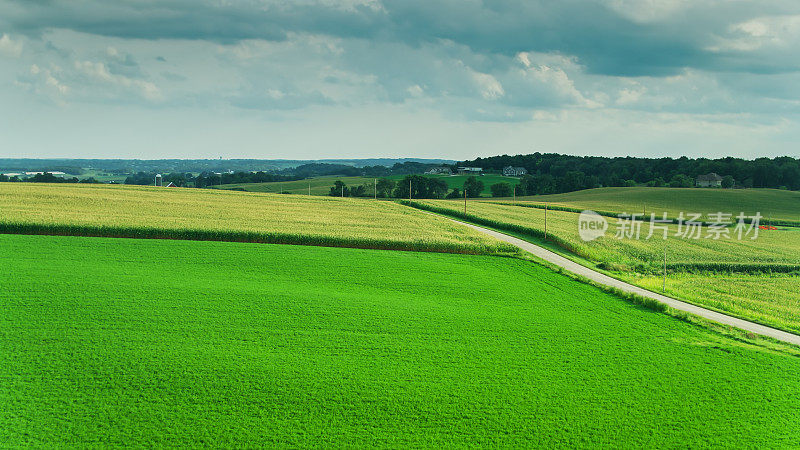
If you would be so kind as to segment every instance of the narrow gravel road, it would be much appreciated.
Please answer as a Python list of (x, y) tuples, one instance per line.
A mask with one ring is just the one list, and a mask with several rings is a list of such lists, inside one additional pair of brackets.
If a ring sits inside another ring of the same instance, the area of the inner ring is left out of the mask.
[(800, 336), (790, 333), (720, 313), (671, 298), (630, 284), (608, 276), (574, 262), (555, 253), (531, 243), (505, 234), (468, 223), (448, 218), (448, 219), (511, 244), (540, 258), (576, 274), (598, 283), (641, 296), (656, 300), (674, 309), (687, 312), (720, 323), (796, 345), (800, 345)]

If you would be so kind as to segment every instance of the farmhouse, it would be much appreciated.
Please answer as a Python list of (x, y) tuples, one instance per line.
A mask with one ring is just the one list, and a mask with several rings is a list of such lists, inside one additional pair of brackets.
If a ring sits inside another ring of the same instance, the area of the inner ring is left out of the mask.
[(426, 172), (424, 173), (427, 174), (432, 175), (439, 174), (448, 175), (452, 175), (452, 172), (449, 167), (434, 167), (436, 168), (432, 168)]
[(527, 170), (522, 167), (518, 167), (508, 166), (503, 168), (503, 175), (506, 176), (521, 176), (527, 174)]
[(722, 182), (723, 178), (717, 174), (712, 172), (708, 174), (703, 175), (699, 175), (696, 180), (696, 185), (699, 187), (721, 187)]
[(458, 174), (461, 175), (482, 175), (482, 173), (483, 169), (479, 167), (458, 167)]

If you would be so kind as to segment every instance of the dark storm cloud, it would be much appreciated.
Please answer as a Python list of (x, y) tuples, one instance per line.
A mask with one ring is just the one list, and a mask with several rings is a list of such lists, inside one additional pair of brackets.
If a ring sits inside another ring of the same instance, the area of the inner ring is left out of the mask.
[(466, 46), (476, 53), (511, 56), (522, 51), (552, 52), (575, 56), (589, 73), (617, 76), (662, 76), (676, 74), (686, 67), (712, 71), (735, 71), (759, 73), (778, 73), (798, 70), (797, 58), (763, 58), (742, 50), (709, 51), (717, 37), (731, 36), (731, 25), (759, 16), (799, 13), (798, 2), (731, 2), (717, 1), (692, 3), (673, 14), (667, 13), (641, 20), (625, 14), (625, 8), (613, 8), (606, 2), (588, 0), (544, 1), (517, 0), (475, 1), (386, 0), (379, 3), (285, 2), (236, 2), (232, 4), (196, 1), (125, 1), (105, 2), (86, 0), (81, 1), (14, 1), (0, 5), (0, 26), (18, 33), (37, 35), (48, 29), (65, 29), (98, 35), (151, 40), (158, 39), (206, 40), (226, 44), (248, 39), (283, 40), (291, 33), (306, 33), (398, 43), (414, 47), (445, 40)]

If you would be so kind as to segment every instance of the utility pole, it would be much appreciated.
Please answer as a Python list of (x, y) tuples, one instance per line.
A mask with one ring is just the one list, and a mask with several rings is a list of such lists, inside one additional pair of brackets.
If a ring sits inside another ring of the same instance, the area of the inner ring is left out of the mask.
[(666, 274), (667, 248), (667, 244), (665, 240), (664, 253), (664, 261), (663, 276), (662, 289), (662, 293), (665, 293), (666, 278)]
[(377, 197), (377, 180), (375, 177), (374, 182), (374, 198), (376, 201)]
[(464, 191), (464, 213), (466, 216), (467, 210), (467, 197), (466, 186), (465, 184)]
[(413, 199), (412, 198), (412, 181), (413, 180), (409, 179), (409, 200)]
[(516, 201), (515, 197), (516, 195), (516, 185), (514, 185), (513, 188), (513, 203), (511, 203), (515, 205)]
[(344, 195), (344, 184), (342, 184), (341, 192), (342, 190), (341, 196), (343, 199)]
[(544, 235), (545, 241), (547, 238), (547, 214), (548, 208), (546, 203), (545, 206), (545, 211), (544, 230)]
[(309, 182), (308, 187), (308, 194), (310, 197), (311, 193), (311, 185)]

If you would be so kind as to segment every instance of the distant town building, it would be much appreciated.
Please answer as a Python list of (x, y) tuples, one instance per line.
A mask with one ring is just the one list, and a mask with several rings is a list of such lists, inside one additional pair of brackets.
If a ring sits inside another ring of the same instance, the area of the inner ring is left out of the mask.
[(518, 167), (508, 166), (503, 168), (503, 175), (512, 177), (521, 176), (527, 174), (527, 170), (522, 167)]
[(699, 175), (696, 180), (696, 185), (699, 187), (721, 187), (723, 178), (715, 173), (711, 173), (703, 175)]
[(452, 175), (452, 170), (448, 167), (435, 167), (424, 173), (427, 174), (433, 175), (437, 174), (448, 175)]
[(458, 167), (458, 174), (461, 175), (482, 175), (482, 173), (483, 169), (479, 167)]

